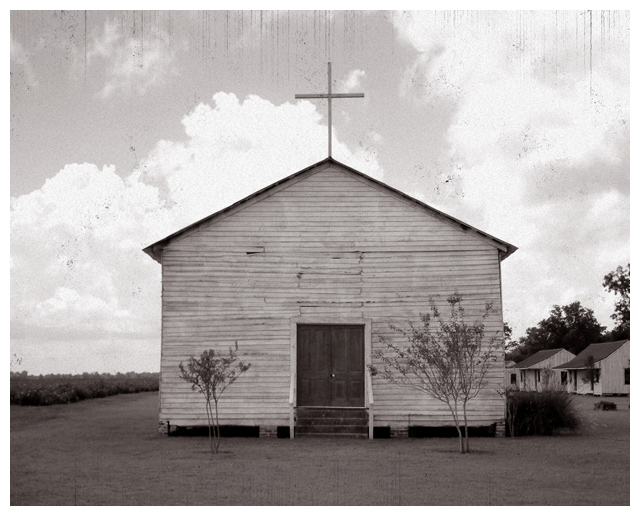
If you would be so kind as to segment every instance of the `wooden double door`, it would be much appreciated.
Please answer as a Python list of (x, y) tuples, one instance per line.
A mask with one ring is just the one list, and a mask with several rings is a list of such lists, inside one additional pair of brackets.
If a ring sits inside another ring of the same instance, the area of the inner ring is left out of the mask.
[(297, 406), (344, 407), (364, 407), (364, 325), (308, 325), (297, 326)]

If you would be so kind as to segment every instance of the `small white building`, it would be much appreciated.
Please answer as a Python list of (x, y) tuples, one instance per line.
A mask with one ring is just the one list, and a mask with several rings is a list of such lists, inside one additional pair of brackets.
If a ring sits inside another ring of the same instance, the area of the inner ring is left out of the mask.
[[(568, 376), (568, 391), (576, 394), (611, 395), (628, 395), (630, 391), (630, 340), (591, 344), (571, 360), (555, 367), (555, 368)], [(592, 388), (589, 376), (589, 360), (592, 356), (592, 366), (595, 371), (595, 380)]]
[[(553, 369), (559, 365), (565, 363), (576, 356), (563, 348), (538, 351), (526, 359), (514, 365), (513, 369), (517, 372), (516, 376), (517, 386), (520, 390), (526, 390), (541, 391), (551, 389), (565, 388), (568, 381), (567, 375)], [(512, 381), (510, 386), (514, 387)]]

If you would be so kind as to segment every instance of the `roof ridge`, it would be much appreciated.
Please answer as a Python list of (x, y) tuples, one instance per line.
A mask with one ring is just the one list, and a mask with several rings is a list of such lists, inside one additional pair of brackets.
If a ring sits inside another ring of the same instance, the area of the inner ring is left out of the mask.
[(625, 340), (613, 341), (598, 343), (592, 343), (588, 345), (581, 351), (574, 358), (567, 362), (558, 366), (554, 367), (554, 369), (561, 369), (565, 368), (576, 369), (582, 369), (587, 358), (593, 354), (589, 352), (589, 348), (598, 347), (601, 345), (608, 345), (605, 352), (602, 356), (594, 357), (596, 362), (600, 362), (610, 356), (624, 345), (625, 343), (630, 342), (630, 338)]
[[(537, 351), (528, 357), (516, 363), (513, 367), (518, 369), (522, 368), (526, 369), (538, 363), (548, 359), (552, 356), (562, 351), (567, 351), (563, 348), (551, 348)], [(538, 355), (544, 355), (541, 357), (535, 357)], [(538, 359), (532, 361), (532, 359), (536, 358)], [(523, 367), (521, 366), (526, 363)]]

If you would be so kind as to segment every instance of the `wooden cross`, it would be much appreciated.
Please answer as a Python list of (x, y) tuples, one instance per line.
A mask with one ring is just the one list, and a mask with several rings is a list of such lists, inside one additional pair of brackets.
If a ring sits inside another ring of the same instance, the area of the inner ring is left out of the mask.
[(328, 99), (328, 156), (331, 157), (332, 149), (332, 99), (339, 98), (363, 98), (365, 93), (332, 93), (331, 62), (328, 62), (328, 93), (312, 94), (295, 94), (295, 98), (300, 99)]

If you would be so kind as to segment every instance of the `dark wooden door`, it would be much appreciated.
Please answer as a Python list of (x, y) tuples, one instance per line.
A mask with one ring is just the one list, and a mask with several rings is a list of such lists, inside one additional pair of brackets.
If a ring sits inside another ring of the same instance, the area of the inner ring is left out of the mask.
[(298, 325), (297, 336), (297, 406), (358, 407), (364, 407), (364, 327), (355, 325)]

